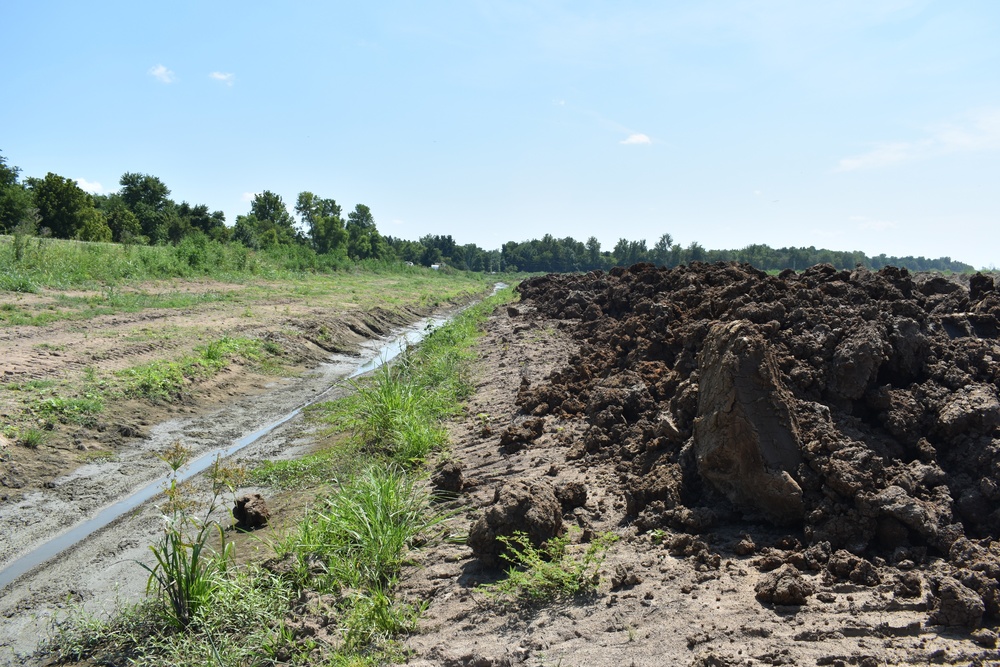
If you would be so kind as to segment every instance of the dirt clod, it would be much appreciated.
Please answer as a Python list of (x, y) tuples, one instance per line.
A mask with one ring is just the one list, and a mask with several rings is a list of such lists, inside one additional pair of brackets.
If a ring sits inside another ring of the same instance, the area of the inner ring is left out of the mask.
[(792, 565), (785, 565), (780, 568), (763, 576), (755, 588), (756, 598), (761, 602), (781, 605), (800, 606), (806, 604), (807, 598), (814, 593), (814, 586)]
[(474, 553), (484, 565), (493, 567), (500, 564), (500, 555), (504, 550), (504, 545), (497, 537), (509, 537), (518, 532), (524, 533), (535, 547), (539, 547), (549, 539), (559, 536), (563, 531), (562, 508), (551, 483), (542, 479), (532, 481), (518, 480), (502, 485), (496, 489), (492, 504), (485, 509), (474, 522), (469, 532), (468, 543)]
[(237, 522), (236, 527), (245, 530), (252, 530), (266, 526), (270, 518), (270, 512), (262, 495), (258, 493), (253, 493), (236, 498), (232, 513)]

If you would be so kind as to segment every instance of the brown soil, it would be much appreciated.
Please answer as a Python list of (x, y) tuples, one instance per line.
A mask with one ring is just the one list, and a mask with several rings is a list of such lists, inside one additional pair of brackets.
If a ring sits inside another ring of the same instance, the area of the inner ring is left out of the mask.
[[(745, 265), (697, 265), (668, 270), (645, 265), (582, 276), (545, 276), (521, 284), (521, 304), (493, 318), (479, 361), (481, 382), (464, 419), (453, 426), (454, 449), (435, 479), (460, 493), (469, 545), (445, 545), (423, 552), (404, 583), (404, 595), (430, 604), (419, 633), (408, 640), (412, 665), (791, 665), (1000, 664), (996, 638), (1000, 616), (1000, 398), (1000, 297), (988, 275), (963, 283), (894, 269), (846, 272), (824, 266), (770, 277)], [(567, 531), (579, 549), (605, 530), (623, 537), (610, 550), (596, 595), (567, 602), (510, 608), (491, 602), (477, 586), (503, 577), (495, 537), (515, 530), (544, 536)]]

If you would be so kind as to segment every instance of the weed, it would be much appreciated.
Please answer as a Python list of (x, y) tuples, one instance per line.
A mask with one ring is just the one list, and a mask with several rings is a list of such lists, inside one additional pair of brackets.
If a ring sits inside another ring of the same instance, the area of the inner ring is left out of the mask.
[(37, 449), (46, 442), (49, 434), (44, 430), (36, 428), (29, 428), (21, 431), (18, 437), (18, 441), (21, 445), (30, 449)]
[(431, 499), (401, 468), (373, 466), (341, 485), (327, 499), (322, 508), (307, 515), (290, 543), (285, 543), (278, 551), (293, 551), (299, 559), (300, 572), (308, 572), (310, 558), (318, 557), (324, 560), (326, 587), (337, 588), (343, 586), (369, 589), (391, 585), (401, 566), (406, 549), (420, 536), (423, 542), (441, 534), (441, 525), (449, 515), (431, 512)]
[[(191, 451), (176, 441), (171, 447), (159, 456), (168, 463), (174, 473), (165, 492), (168, 511), (164, 516), (164, 531), (159, 542), (149, 547), (156, 560), (155, 566), (139, 563), (149, 574), (147, 592), (154, 593), (163, 604), (161, 611), (165, 620), (180, 629), (188, 628), (202, 607), (210, 602), (212, 595), (220, 585), (219, 580), (225, 573), (232, 556), (232, 543), (226, 543), (222, 526), (208, 518), (214, 510), (219, 493), (215, 492), (203, 519), (189, 513), (188, 495), (177, 481), (176, 474), (186, 463)], [(207, 544), (212, 534), (219, 534), (221, 550), (213, 553)], [(218, 472), (221, 464), (217, 459), (214, 470)]]
[(536, 548), (525, 533), (516, 531), (513, 535), (497, 537), (507, 547), (502, 557), (512, 564), (506, 579), (482, 587), (488, 597), (501, 600), (510, 600), (522, 602), (539, 602), (572, 597), (594, 591), (599, 581), (598, 571), (610, 546), (618, 539), (614, 534), (606, 533), (599, 536), (589, 544), (582, 553), (570, 553), (569, 548), (569, 536), (564, 536), (551, 539)]
[(96, 415), (103, 413), (104, 405), (103, 401), (99, 396), (88, 394), (80, 398), (68, 398), (55, 396), (42, 399), (36, 403), (36, 408), (42, 415), (55, 418), (64, 423), (87, 425), (94, 424)]

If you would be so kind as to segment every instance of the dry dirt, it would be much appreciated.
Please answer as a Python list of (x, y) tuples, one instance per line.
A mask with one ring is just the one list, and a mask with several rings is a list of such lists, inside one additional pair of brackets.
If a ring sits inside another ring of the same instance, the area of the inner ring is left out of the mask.
[[(769, 277), (747, 266), (699, 265), (670, 271), (642, 266), (580, 276), (548, 276), (521, 283), (522, 302), (493, 318), (479, 361), (480, 384), (464, 419), (453, 426), (453, 449), (438, 481), (458, 489), (468, 542), (421, 551), (403, 586), (405, 597), (429, 602), (419, 633), (407, 639), (411, 665), (456, 667), (522, 665), (999, 665), (1000, 569), (997, 508), (1000, 456), (1000, 347), (997, 342), (1000, 297), (988, 275), (961, 282), (893, 270), (845, 272), (826, 267)], [(541, 538), (565, 532), (579, 548), (606, 530), (622, 537), (608, 552), (597, 594), (568, 602), (502, 609), (477, 587), (502, 577), (494, 537), (518, 529)]]

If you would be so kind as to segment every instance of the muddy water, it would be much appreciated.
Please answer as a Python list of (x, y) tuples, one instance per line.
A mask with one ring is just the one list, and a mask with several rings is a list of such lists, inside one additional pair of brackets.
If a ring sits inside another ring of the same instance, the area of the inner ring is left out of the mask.
[[(96, 515), (76, 525), (67, 531), (29, 551), (0, 570), (0, 589), (4, 588), (26, 573), (56, 556), (159, 494), (172, 476), (167, 473), (157, 478), (132, 494), (99, 511)], [(325, 399), (336, 384), (300, 406), (225, 446), (204, 453), (180, 470), (177, 475), (178, 483), (187, 480), (209, 468), (217, 458), (230, 456), (262, 438), (300, 414), (305, 407)], [(347, 379), (355, 378), (376, 369), (400, 355), (408, 346), (416, 344), (435, 328), (448, 321), (447, 318), (426, 318), (409, 327), (374, 350), (368, 350), (363, 362), (347, 375)]]

